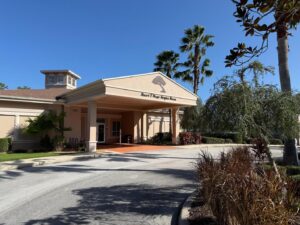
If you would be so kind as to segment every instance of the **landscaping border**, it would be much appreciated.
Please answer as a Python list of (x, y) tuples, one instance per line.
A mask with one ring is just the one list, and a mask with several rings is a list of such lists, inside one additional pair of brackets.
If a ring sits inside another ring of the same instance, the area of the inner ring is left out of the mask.
[(183, 203), (179, 213), (177, 225), (189, 225), (188, 219), (189, 217), (189, 210), (191, 207), (191, 205), (197, 193), (196, 189), (195, 191), (190, 194), (184, 201), (184, 203)]

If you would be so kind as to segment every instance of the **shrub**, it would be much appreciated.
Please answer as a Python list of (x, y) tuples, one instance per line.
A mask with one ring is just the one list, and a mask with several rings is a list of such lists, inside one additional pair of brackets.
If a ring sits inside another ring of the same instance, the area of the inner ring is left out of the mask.
[(276, 139), (274, 138), (269, 140), (269, 144), (274, 145), (283, 145), (283, 141), (280, 139)]
[(49, 136), (49, 135), (46, 134), (45, 136), (40, 139), (40, 146), (44, 148), (50, 149), (53, 148), (53, 145), (51, 140)]
[(225, 141), (225, 143), (233, 143), (233, 140), (231, 139), (226, 138)]
[(179, 134), (180, 144), (186, 145), (189, 144), (201, 144), (202, 142), (202, 138), (200, 133), (194, 132), (182, 132)]
[(0, 138), (0, 152), (7, 152), (9, 149), (9, 138)]
[(230, 139), (235, 143), (243, 143), (243, 139), (241, 134), (238, 132), (209, 132), (211, 133), (206, 133), (205, 136), (213, 137), (218, 138), (226, 139)]
[(27, 153), (30, 151), (26, 149), (15, 149), (10, 152), (15, 153)]
[(286, 167), (286, 171), (287, 175), (300, 175), (300, 166), (286, 166), (285, 169)]
[(225, 143), (225, 139), (221, 138), (209, 137), (202, 137), (202, 139), (203, 143), (210, 144), (223, 144)]
[(158, 132), (160, 133), (156, 133), (148, 142), (148, 143), (155, 144), (170, 144), (172, 141), (172, 135), (168, 132)]
[(200, 189), (207, 203), (217, 220), (218, 224), (227, 225), (285, 225), (292, 224), (291, 221), (297, 221), (297, 212), (300, 200), (295, 191), (300, 188), (292, 182), (282, 173), (280, 179), (273, 170), (265, 171), (259, 164), (255, 164), (259, 158), (256, 158), (249, 148), (245, 147), (241, 147), (232, 150), (227, 153), (221, 153), (220, 160), (214, 160), (212, 156), (206, 152), (202, 152), (197, 164), (198, 177)]

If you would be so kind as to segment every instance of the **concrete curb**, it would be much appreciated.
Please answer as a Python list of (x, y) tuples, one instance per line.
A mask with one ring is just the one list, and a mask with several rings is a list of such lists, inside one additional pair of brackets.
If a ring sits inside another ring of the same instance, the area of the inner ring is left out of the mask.
[(191, 207), (191, 205), (196, 195), (196, 191), (195, 190), (192, 194), (187, 197), (182, 205), (181, 209), (179, 213), (178, 221), (177, 225), (189, 225), (189, 220), (188, 222), (189, 214), (189, 210)]
[[(191, 148), (195, 148), (199, 147), (199, 148), (203, 147), (201, 148), (217, 147), (230, 147), (247, 146), (253, 146), (250, 144), (194, 144), (192, 145), (182, 145), (176, 146), (176, 148), (180, 148), (184, 149)], [(275, 147), (282, 148), (285, 146), (283, 145), (269, 145), (269, 147)], [(300, 146), (296, 146), (299, 147), (300, 147)]]
[(217, 147), (230, 147), (245, 146), (252, 146), (248, 144), (195, 144), (193, 145), (188, 145), (176, 146), (176, 148), (181, 148), (185, 149), (190, 148), (195, 148), (197, 147), (202, 148)]
[(86, 160), (94, 158), (97, 158), (101, 156), (101, 153), (94, 153), (90, 154), (88, 153), (89, 154), (71, 155), (54, 156), (46, 157), (36, 158), (20, 160), (3, 162), (0, 165), (0, 171), (4, 171), (20, 169), (29, 167), (33, 167), (42, 166), (48, 164), (52, 164), (66, 162), (76, 160)]

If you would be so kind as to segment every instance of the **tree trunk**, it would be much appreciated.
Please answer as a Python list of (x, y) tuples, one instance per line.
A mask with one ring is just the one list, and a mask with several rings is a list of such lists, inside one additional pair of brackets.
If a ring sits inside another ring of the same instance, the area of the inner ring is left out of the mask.
[[(287, 25), (283, 22), (282, 22), (278, 24), (277, 29), (278, 56), (279, 74), (280, 78), (281, 90), (284, 92), (291, 92), (292, 91), (291, 86), (290, 76), (288, 62), (288, 32)], [(283, 160), (286, 165), (299, 165), (299, 162), (295, 140), (294, 139), (290, 139), (285, 141)]]
[(198, 45), (196, 45), (194, 51), (194, 66), (193, 70), (194, 78), (194, 83), (193, 90), (196, 95), (197, 95), (198, 91), (199, 83), (199, 77), (200, 79), (199, 74), (200, 76), (199, 67), (199, 63), (200, 65), (199, 58), (200, 50)]
[(291, 92), (291, 86), (289, 69), (288, 62), (288, 38), (287, 36), (281, 37), (278, 35), (277, 41), (278, 43), (278, 56), (279, 72), (280, 78), (281, 90), (284, 92)]
[(297, 152), (296, 143), (295, 139), (290, 139), (285, 141), (284, 150), (283, 159), (285, 164), (288, 165), (293, 165), (298, 166), (299, 164), (298, 154)]

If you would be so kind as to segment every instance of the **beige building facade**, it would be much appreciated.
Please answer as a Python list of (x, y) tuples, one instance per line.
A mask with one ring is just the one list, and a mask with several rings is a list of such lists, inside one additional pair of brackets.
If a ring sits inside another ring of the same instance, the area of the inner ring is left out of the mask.
[[(65, 132), (66, 141), (75, 142), (85, 142), (89, 151), (96, 151), (98, 144), (108, 144), (124, 142), (140, 143), (150, 138), (159, 132), (168, 132), (171, 122), (172, 134), (172, 142), (177, 145), (180, 128), (180, 107), (196, 106), (197, 96), (163, 74), (159, 72), (119, 77), (107, 79), (102, 79), (77, 88), (77, 81), (81, 77), (70, 70), (43, 70), (42, 73), (45, 74), (45, 89), (37, 90), (0, 90), (0, 138), (5, 137), (12, 137), (13, 141), (13, 148), (30, 148), (38, 143), (38, 137), (34, 137), (26, 135), (22, 132), (22, 128), (26, 127), (29, 118), (34, 119), (39, 115), (49, 110), (54, 110), (58, 112), (63, 110), (66, 114), (65, 121), (65, 126), (72, 129)], [(171, 109), (171, 115), (170, 121), (169, 109)]]

